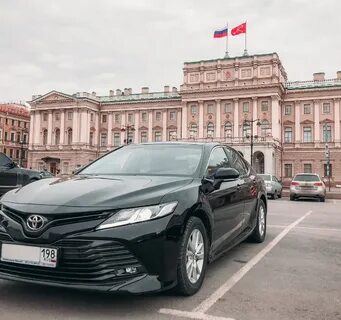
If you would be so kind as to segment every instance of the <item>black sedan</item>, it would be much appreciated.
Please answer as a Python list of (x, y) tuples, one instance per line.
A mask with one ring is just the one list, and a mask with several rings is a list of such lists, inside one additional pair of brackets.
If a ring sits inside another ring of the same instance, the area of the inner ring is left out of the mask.
[(180, 294), (191, 295), (199, 290), (204, 280), (207, 263), (215, 259), (234, 246), (247, 238), (260, 242), (264, 241), (266, 230), (267, 197), (263, 180), (259, 178), (244, 159), (234, 149), (216, 144), (174, 143), (155, 143), (125, 146), (109, 153), (83, 168), (72, 177), (44, 179), (7, 193), (1, 200), (0, 223), (0, 243), (1, 247), (0, 278), (65, 287), (136, 293), (164, 290), (176, 286)]

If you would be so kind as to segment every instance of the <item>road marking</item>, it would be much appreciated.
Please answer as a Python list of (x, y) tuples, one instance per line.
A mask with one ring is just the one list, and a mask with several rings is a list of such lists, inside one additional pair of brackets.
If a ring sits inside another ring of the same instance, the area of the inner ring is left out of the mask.
[[(334, 231), (341, 232), (341, 228), (328, 228), (310, 227), (301, 226), (297, 226), (296, 225), (295, 230), (299, 229), (306, 230), (304, 229), (309, 230), (326, 231)], [(266, 227), (279, 228), (285, 228), (288, 226), (284, 225), (269, 225)]]
[(206, 314), (204, 313), (208, 310), (223, 296), (238, 282), (263, 258), (269, 252), (297, 225), (312, 213), (311, 209), (310, 211), (306, 212), (303, 216), (295, 221), (289, 225), (275, 238), (264, 248), (246, 264), (230, 278), (210, 296), (202, 302), (197, 307), (193, 309), (193, 313)]
[(160, 309), (159, 312), (160, 313), (173, 316), (187, 318), (191, 319), (206, 320), (234, 320), (236, 319), (222, 317), (214, 316), (198, 312), (194, 312), (184, 311), (172, 309)]

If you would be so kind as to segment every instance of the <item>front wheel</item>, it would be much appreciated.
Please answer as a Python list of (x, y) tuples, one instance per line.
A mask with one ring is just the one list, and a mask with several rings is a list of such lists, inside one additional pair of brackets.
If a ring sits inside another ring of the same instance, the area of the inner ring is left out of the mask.
[(325, 197), (321, 197), (320, 200), (320, 202), (325, 202)]
[(262, 243), (265, 239), (266, 233), (266, 224), (267, 220), (266, 213), (266, 208), (264, 203), (261, 199), (258, 207), (257, 220), (257, 224), (250, 237), (251, 240), (258, 243)]
[(181, 242), (178, 260), (177, 275), (178, 284), (177, 289), (180, 294), (188, 296), (195, 294), (201, 287), (204, 279), (206, 270), (208, 253), (208, 241), (206, 229), (202, 221), (196, 217), (190, 217), (187, 223)]

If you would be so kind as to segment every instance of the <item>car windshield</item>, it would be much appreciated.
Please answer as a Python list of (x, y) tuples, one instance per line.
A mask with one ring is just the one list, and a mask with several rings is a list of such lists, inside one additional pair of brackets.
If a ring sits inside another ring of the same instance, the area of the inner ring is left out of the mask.
[(196, 171), (200, 162), (202, 154), (202, 146), (198, 145), (172, 145), (153, 144), (149, 145), (132, 145), (121, 148), (101, 158), (79, 172), (80, 175), (161, 175), (192, 176)]
[(262, 174), (258, 175), (264, 180), (267, 181), (271, 181), (271, 175)]
[(296, 175), (294, 179), (294, 181), (304, 181), (311, 182), (320, 181), (319, 177), (316, 175)]

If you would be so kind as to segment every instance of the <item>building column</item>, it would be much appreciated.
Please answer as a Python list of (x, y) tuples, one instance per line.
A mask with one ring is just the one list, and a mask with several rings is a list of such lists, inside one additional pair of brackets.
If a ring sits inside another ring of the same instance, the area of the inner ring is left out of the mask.
[(65, 109), (61, 110), (60, 121), (60, 145), (63, 145), (64, 144), (65, 130), (65, 110), (63, 110)]
[(176, 123), (177, 129), (177, 139), (180, 139), (181, 137), (181, 131), (182, 133), (181, 127), (181, 123), (182, 119), (181, 118), (182, 114), (182, 110), (181, 109), (177, 109), (176, 111), (177, 113), (177, 119)]
[[(252, 108), (252, 120), (254, 120), (258, 119), (258, 99), (257, 97), (253, 97), (252, 100), (253, 105)], [(258, 135), (258, 130), (257, 121), (254, 121), (252, 125), (253, 125), (253, 131), (254, 135)]]
[(222, 100), (218, 99), (216, 101), (216, 131), (216, 138), (220, 138), (221, 136), (221, 101)]
[(336, 146), (340, 146), (341, 142), (340, 139), (340, 99), (334, 99), (334, 136), (334, 140), (336, 144)]
[(280, 123), (279, 104), (279, 97), (277, 96), (272, 96), (271, 99), (271, 106), (272, 124), (271, 129), (272, 133), (272, 137), (278, 139), (279, 141), (281, 140), (280, 131)]
[(204, 138), (204, 133), (203, 135), (204, 129), (203, 131), (204, 123), (204, 103), (201, 99), (199, 102), (199, 133), (198, 138)]
[(47, 141), (47, 145), (51, 145), (52, 143), (52, 128), (53, 130), (52, 125), (52, 112), (53, 111), (49, 110), (48, 115), (48, 126), (47, 131), (48, 129)]
[[(186, 139), (187, 137), (187, 117), (188, 109), (187, 104), (185, 101), (182, 106), (181, 112), (181, 137), (182, 139)], [(179, 125), (180, 127), (180, 124), (178, 124)]]
[[(29, 138), (29, 149), (32, 149), (32, 147), (34, 143), (34, 132), (35, 127), (34, 123), (35, 117), (35, 111), (31, 111), (30, 116), (30, 121)], [(3, 134), (4, 136), (4, 133)]]
[(84, 143), (86, 143), (87, 136), (86, 138), (87, 130), (88, 120), (87, 117), (87, 111), (86, 109), (82, 109), (80, 113), (80, 137), (79, 142)]
[(295, 101), (295, 143), (300, 143), (301, 139), (301, 123), (300, 125), (301, 119), (301, 114), (300, 101)]
[(98, 110), (95, 114), (95, 127), (94, 142), (94, 146), (99, 146), (99, 125), (100, 117), (99, 112)]
[[(126, 125), (126, 115), (124, 111), (121, 114), (121, 128), (124, 128)], [(125, 131), (121, 131), (121, 145), (124, 145), (125, 143), (126, 136), (126, 132)]]
[(150, 111), (148, 113), (148, 142), (152, 142), (153, 140), (153, 135), (152, 137), (153, 129), (153, 113), (154, 112)]
[(112, 145), (112, 132), (113, 124), (112, 126), (113, 122), (113, 113), (111, 112), (109, 112), (108, 116), (108, 120), (107, 137), (107, 144), (109, 149)]
[(314, 137), (314, 141), (315, 143), (319, 143), (321, 141), (320, 134), (320, 104), (319, 100), (314, 100)]
[(139, 115), (140, 115), (138, 110), (136, 113), (135, 111), (134, 120), (134, 130), (135, 128), (134, 135), (134, 143), (138, 144), (139, 142)]
[(162, 125), (163, 129), (162, 134), (162, 141), (167, 141), (167, 109), (165, 110), (163, 110), (162, 119)]
[(76, 109), (73, 110), (72, 127), (72, 144), (78, 143), (78, 129), (79, 131), (78, 124), (78, 110)]
[(239, 102), (238, 98), (234, 98), (236, 99), (233, 99), (234, 103), (234, 108), (233, 119), (234, 123), (233, 125), (234, 131), (233, 136), (234, 134), (234, 138), (239, 138)]

